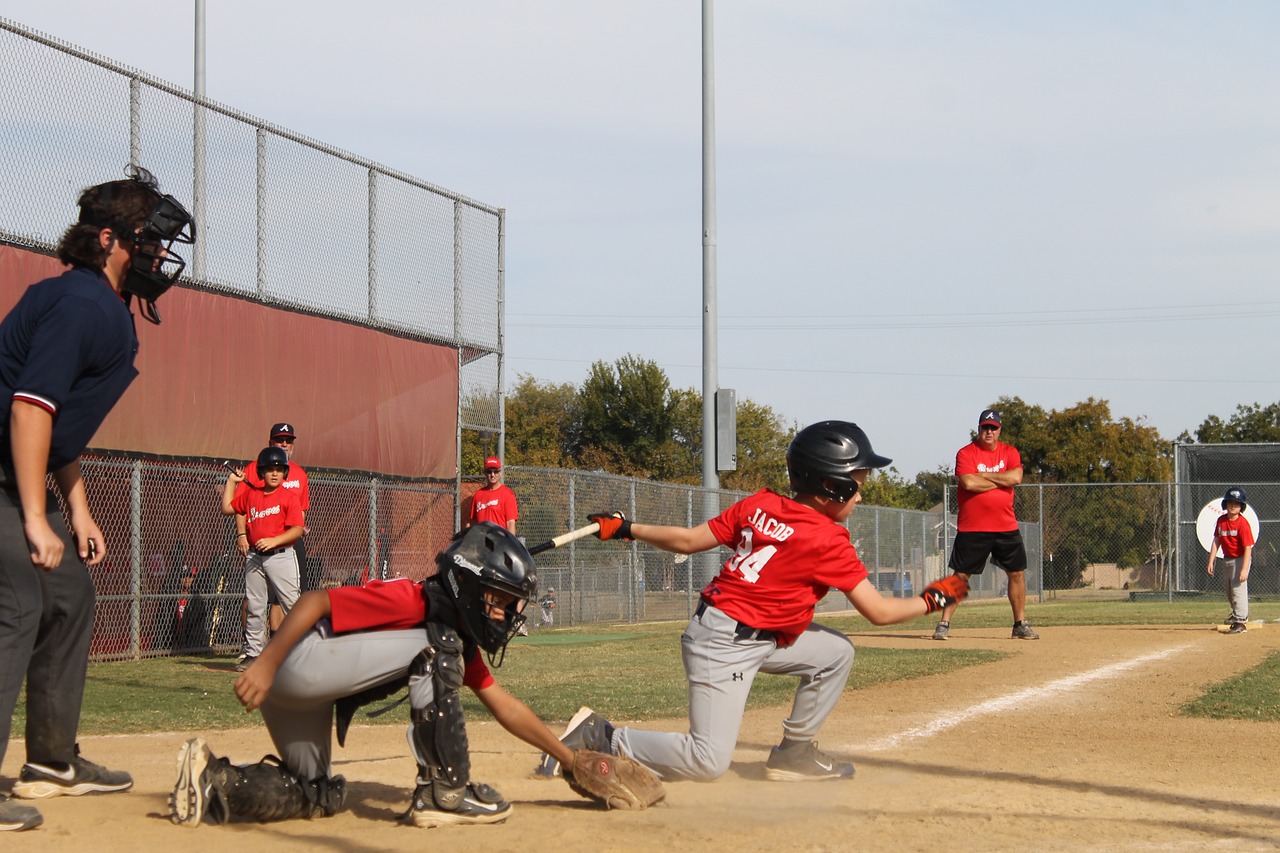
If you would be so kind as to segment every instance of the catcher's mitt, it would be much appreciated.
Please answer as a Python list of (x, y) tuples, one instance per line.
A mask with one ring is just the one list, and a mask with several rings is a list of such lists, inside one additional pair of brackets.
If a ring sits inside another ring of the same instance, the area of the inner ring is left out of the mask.
[(653, 771), (625, 755), (616, 756), (594, 751), (580, 749), (575, 751), (572, 767), (563, 767), (563, 776), (571, 788), (580, 795), (610, 808), (638, 810), (647, 808), (665, 798), (666, 792), (661, 780)]

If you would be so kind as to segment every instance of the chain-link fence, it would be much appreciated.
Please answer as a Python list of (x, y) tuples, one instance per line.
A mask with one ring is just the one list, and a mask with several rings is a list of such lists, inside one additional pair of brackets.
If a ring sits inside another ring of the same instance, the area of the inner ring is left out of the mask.
[[(160, 178), (164, 189), (190, 205), (200, 233), (182, 283), (452, 346), (461, 350), (460, 398), (469, 402), (468, 427), (501, 430), (502, 318), (504, 212), (242, 113), (0, 17), (0, 173), (8, 179), (0, 200), (0, 241), (51, 253), (71, 217), (75, 195), (81, 188), (121, 175), (125, 164), (142, 164)], [(63, 193), (65, 205), (50, 196), (52, 189)]]
[[(109, 544), (108, 558), (91, 571), (99, 596), (93, 651), (95, 659), (135, 658), (180, 652), (233, 651), (240, 646), (244, 574), (232, 520), (218, 511), (226, 471), (210, 460), (156, 460), (113, 455), (85, 457), (82, 464), (90, 502)], [(1028, 554), (1027, 587), (1031, 601), (1059, 589), (1080, 588), (1169, 596), (1218, 590), (1204, 573), (1205, 553), (1182, 518), (1175, 525), (1173, 484), (1027, 485), (1015, 489), (1015, 505)], [(420, 580), (434, 571), (434, 558), (454, 533), (456, 505), (452, 481), (419, 481), (311, 469), (303, 588), (322, 588), (399, 577)], [(602, 542), (588, 537), (537, 557), (541, 593), (555, 590), (554, 625), (682, 620), (692, 615), (701, 589), (730, 555), (723, 549), (685, 558), (640, 543)], [(618, 510), (647, 523), (693, 526), (746, 495), (589, 472), (507, 466), (506, 479), (519, 498), (518, 532), (531, 546), (583, 525), (591, 512)], [(944, 575), (955, 531), (954, 489), (940, 511), (927, 512), (861, 505), (848, 521), (850, 535), (877, 588), (886, 596), (910, 597)], [(1280, 484), (1252, 484), (1249, 491), (1264, 526), (1254, 556), (1251, 593), (1280, 594), (1277, 558), (1265, 531), (1275, 517)], [(990, 566), (972, 585), (975, 599), (1006, 596), (1005, 572)], [(819, 606), (820, 613), (850, 609), (844, 595), (833, 591)], [(536, 631), (542, 618), (534, 606), (529, 623)], [(1227, 485), (1201, 484), (1219, 496)], [(1179, 562), (1174, 549), (1189, 553)]]

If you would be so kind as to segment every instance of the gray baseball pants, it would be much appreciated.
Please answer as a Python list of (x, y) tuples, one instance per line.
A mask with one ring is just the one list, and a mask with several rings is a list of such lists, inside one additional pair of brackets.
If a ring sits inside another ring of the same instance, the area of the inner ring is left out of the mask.
[(783, 722), (784, 737), (796, 740), (812, 740), (841, 696), (853, 664), (854, 646), (844, 634), (813, 623), (790, 647), (779, 648), (773, 640), (740, 640), (735, 636), (736, 621), (712, 606), (691, 621), (682, 636), (682, 656), (689, 686), (690, 729), (688, 734), (646, 731), (627, 727), (615, 731), (614, 746), (667, 778), (710, 780), (724, 774), (729, 768), (736, 745), (748, 695), (757, 672), (797, 676), (800, 681), (789, 717)]
[(1243, 558), (1229, 558), (1224, 560), (1224, 570), (1223, 575), (1227, 599), (1232, 611), (1232, 620), (1236, 622), (1247, 623), (1249, 614), (1248, 581), (1239, 579), (1243, 563)]
[[(335, 634), (327, 618), (297, 643), (282, 664), (261, 712), (277, 751), (287, 769), (303, 780), (331, 775), (332, 731), (335, 701), (406, 676), (415, 658), (429, 643), (425, 628), (389, 631), (369, 631)], [(413, 689), (426, 694), (411, 696), (411, 707), (425, 707), (431, 703), (432, 684), (429, 678), (415, 684)]]
[(269, 600), (272, 595), (286, 615), (296, 602), (299, 595), (300, 574), (296, 551), (291, 545), (266, 555), (251, 550), (246, 560), (245, 569), (246, 598), (248, 603), (243, 651), (246, 657), (257, 658), (265, 647)]

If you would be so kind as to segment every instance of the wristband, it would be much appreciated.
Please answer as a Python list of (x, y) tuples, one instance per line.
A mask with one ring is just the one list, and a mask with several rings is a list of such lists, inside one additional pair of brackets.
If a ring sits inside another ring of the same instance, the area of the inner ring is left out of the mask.
[(247, 533), (238, 533), (238, 537), (241, 536), (243, 536), (247, 538)]

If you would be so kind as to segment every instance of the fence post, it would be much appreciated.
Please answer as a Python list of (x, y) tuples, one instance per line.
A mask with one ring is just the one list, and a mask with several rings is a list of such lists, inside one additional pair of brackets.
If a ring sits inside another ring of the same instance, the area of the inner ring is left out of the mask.
[(130, 467), (130, 552), (131, 574), (131, 657), (135, 660), (140, 659), (141, 635), (141, 583), (143, 563), (142, 556), (142, 459), (136, 459)]
[(379, 321), (378, 300), (378, 278), (377, 267), (378, 245), (378, 214), (377, 171), (369, 167), (367, 181), (367, 199), (368, 203), (367, 224), (367, 307), (368, 319), (371, 324), (375, 324)]
[[(570, 618), (574, 621), (570, 624), (575, 624), (582, 621), (582, 603), (577, 592), (576, 544), (571, 542), (569, 546), (568, 562), (569, 580)], [(577, 518), (576, 503), (576, 475), (571, 472), (568, 477), (568, 525), (571, 529), (573, 520)]]
[(267, 246), (266, 233), (267, 229), (266, 146), (266, 131), (261, 127), (257, 127), (255, 133), (255, 208), (256, 222), (255, 227), (256, 249), (256, 284), (259, 298), (265, 300), (267, 293)]
[(1038, 598), (1039, 602), (1044, 602), (1044, 540), (1045, 519), (1044, 512), (1044, 484), (1039, 482), (1037, 491), (1039, 507), (1038, 512), (1039, 521), (1038, 530), (1039, 547), (1038, 552), (1039, 594)]
[[(642, 606), (638, 596), (643, 593), (643, 586), (639, 580), (640, 575), (638, 543), (633, 540), (630, 545), (630, 572), (624, 574), (624, 583), (628, 586), (624, 598), (628, 605), (628, 621), (632, 623), (639, 621), (638, 617)], [(628, 518), (636, 519), (636, 481), (632, 477), (629, 481), (629, 501)]]
[(379, 568), (377, 550), (378, 489), (378, 479), (374, 477), (370, 479), (368, 490), (368, 500), (367, 531), (368, 535), (367, 550), (368, 579), (387, 580), (379, 576)]

